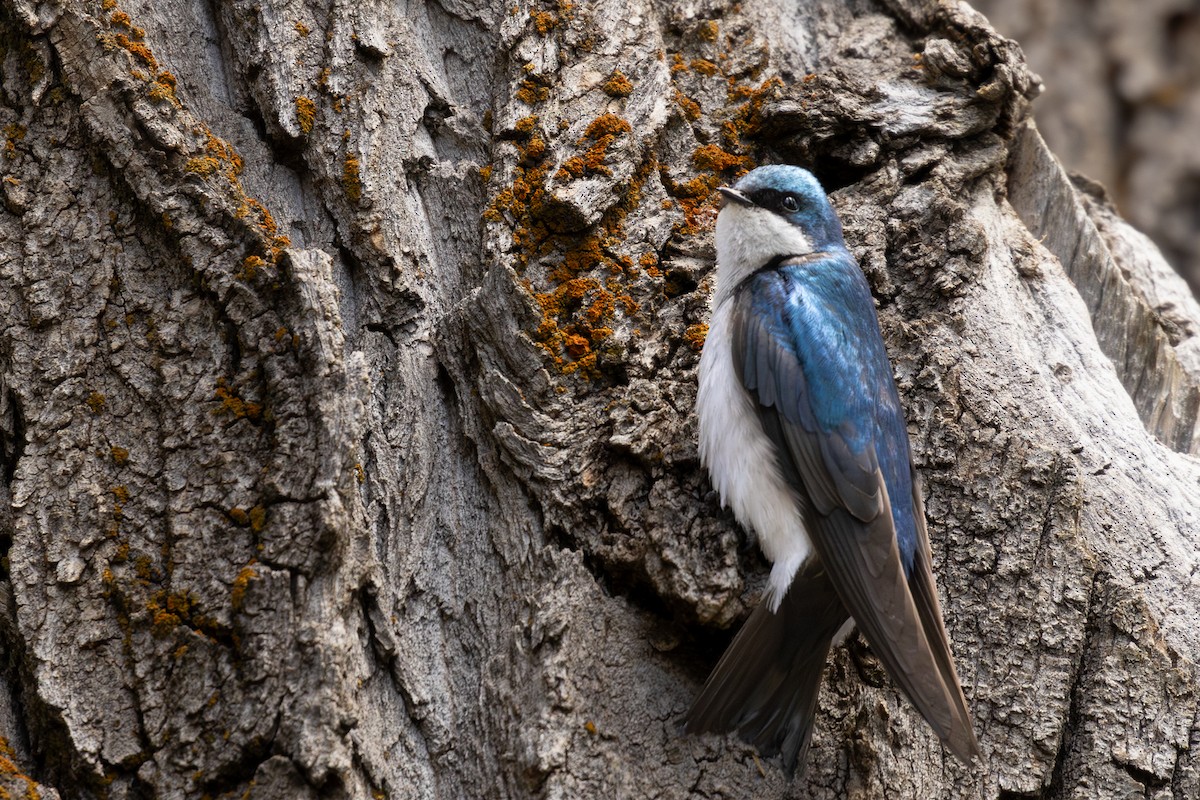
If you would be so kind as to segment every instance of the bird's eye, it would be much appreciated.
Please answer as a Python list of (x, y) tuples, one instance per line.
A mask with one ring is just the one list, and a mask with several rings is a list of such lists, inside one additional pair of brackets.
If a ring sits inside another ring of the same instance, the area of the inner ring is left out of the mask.
[(782, 208), (789, 213), (799, 211), (799, 204), (796, 197), (791, 194), (787, 194), (782, 197), (781, 204)]

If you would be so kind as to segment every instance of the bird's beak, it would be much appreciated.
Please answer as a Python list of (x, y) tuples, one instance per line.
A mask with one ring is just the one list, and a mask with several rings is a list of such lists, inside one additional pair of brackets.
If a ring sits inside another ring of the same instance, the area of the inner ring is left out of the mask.
[(719, 187), (718, 190), (722, 196), (720, 203), (720, 208), (723, 208), (731, 202), (745, 206), (750, 206), (754, 204), (750, 199), (740, 192), (734, 189), (727, 187)]

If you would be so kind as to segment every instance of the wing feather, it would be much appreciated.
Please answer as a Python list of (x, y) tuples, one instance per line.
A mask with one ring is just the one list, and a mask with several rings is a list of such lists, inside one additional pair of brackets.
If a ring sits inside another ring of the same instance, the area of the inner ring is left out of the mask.
[(891, 444), (876, 440), (883, 430), (863, 431), (850, 418), (830, 427), (819, 425), (805, 371), (805, 339), (796, 319), (783, 316), (793, 289), (780, 271), (758, 273), (745, 284), (735, 299), (733, 343), (737, 373), (744, 386), (756, 397), (765, 431), (775, 442), (783, 471), (801, 497), (807, 499), (806, 525), (816, 553), (841, 600), (892, 677), (951, 751), (965, 762), (979, 751), (950, 652), (931, 571), (928, 541), (918, 496), (914, 505), (919, 541), (910, 579), (900, 555), (888, 487), (877, 456), (877, 448)]

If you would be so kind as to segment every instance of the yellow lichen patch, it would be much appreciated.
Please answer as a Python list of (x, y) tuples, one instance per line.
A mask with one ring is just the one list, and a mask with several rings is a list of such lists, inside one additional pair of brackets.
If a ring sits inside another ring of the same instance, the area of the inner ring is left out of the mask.
[(738, 177), (750, 168), (752, 161), (747, 157), (737, 153), (730, 152), (713, 143), (699, 147), (693, 152), (692, 159), (693, 164), (697, 169), (718, 173), (732, 172), (736, 173), (731, 177)]
[(198, 598), (190, 592), (159, 589), (151, 594), (146, 603), (146, 608), (150, 615), (152, 633), (157, 637), (169, 636), (181, 624), (214, 638), (225, 632), (217, 621), (201, 612)]
[(530, 10), (530, 19), (539, 35), (545, 36), (558, 25), (559, 21), (555, 15), (548, 12), (537, 10)]
[[(24, 800), (39, 800), (40, 796), (36, 782), (22, 771), (16, 762), (17, 755), (6, 737), (0, 737), (0, 775), (6, 779), (20, 781), (26, 785), (23, 794)], [(1, 796), (6, 800), (10, 796), (6, 790), (0, 787)]]
[(701, 117), (701, 108), (698, 103), (680, 91), (676, 89), (674, 97), (676, 103), (679, 107), (685, 118), (690, 122), (695, 122)]
[(347, 198), (356, 203), (361, 199), (363, 189), (360, 172), (360, 164), (357, 158), (348, 153), (343, 161), (342, 182)]
[(688, 327), (684, 334), (684, 340), (692, 350), (698, 352), (702, 350), (708, 331), (708, 324), (696, 324)]
[(294, 24), (294, 28), (301, 37), (307, 37), (311, 33), (311, 29), (302, 21), (298, 21)]
[(10, 159), (16, 157), (16, 148), (18, 143), (24, 140), (27, 134), (27, 130), (24, 126), (14, 123), (5, 126), (3, 130), (5, 137), (5, 147), (4, 145), (5, 156)]
[(105, 394), (95, 391), (90, 392), (85, 401), (92, 413), (99, 414), (104, 409), (106, 402)]
[(236, 273), (236, 277), (242, 280), (249, 281), (253, 280), (257, 274), (259, 270), (265, 268), (267, 263), (262, 257), (255, 255), (251, 255), (243, 259), (241, 269)]
[(127, 51), (146, 66), (153, 73), (158, 73), (158, 63), (150, 48), (142, 42), (130, 37), (123, 33), (107, 34), (103, 42), (110, 47), (118, 47)]
[[(234, 213), (237, 218), (250, 222), (266, 239), (266, 260), (274, 262), (290, 243), (287, 237), (278, 234), (278, 227), (268, 209), (260, 201), (247, 195), (241, 185), (239, 178), (244, 166), (242, 158), (230, 144), (216, 136), (205, 127), (201, 126), (196, 130), (205, 136), (204, 154), (191, 157), (184, 163), (184, 171), (205, 178), (219, 175), (227, 181), (234, 200), (237, 204)], [(244, 261), (239, 276), (245, 278), (253, 277), (255, 268), (260, 264), (249, 264)]]
[(586, 171), (586, 165), (583, 158), (576, 155), (565, 160), (560, 168), (555, 173), (555, 179), (560, 182), (568, 182), (573, 179), (583, 177)]
[(241, 569), (233, 582), (231, 594), (231, 602), (232, 606), (235, 611), (240, 610), (243, 604), (248, 585), (250, 581), (258, 577), (258, 573), (254, 566), (257, 562), (256, 559), (252, 559), (245, 567)]
[(549, 99), (549, 88), (546, 84), (544, 79), (539, 76), (532, 76), (522, 80), (515, 94), (516, 99), (528, 105), (534, 105)]
[(189, 158), (184, 167), (185, 172), (203, 177), (207, 177), (217, 173), (220, 168), (220, 163), (217, 159), (207, 156)]
[(611, 97), (620, 98), (628, 97), (632, 94), (634, 87), (632, 82), (622, 73), (620, 69), (615, 69), (602, 86), (602, 90)]
[(316, 114), (316, 105), (314, 101), (306, 96), (296, 97), (295, 104), (297, 123), (304, 134), (308, 134), (312, 132)]
[(759, 87), (752, 89), (731, 119), (723, 124), (722, 131), (727, 148), (732, 149), (743, 146), (743, 140), (756, 134), (762, 125), (762, 108), (767, 99), (776, 94), (783, 86), (782, 80), (777, 76), (765, 80)]
[(191, 616), (193, 603), (192, 597), (186, 593), (157, 590), (147, 602), (146, 606), (151, 615), (152, 631), (155, 635), (161, 637), (167, 635), (182, 623), (181, 622)]
[(236, 506), (229, 510), (228, 515), (234, 522), (236, 524), (243, 527), (248, 526), (250, 522), (250, 518), (247, 512), (240, 507)]
[(592, 143), (582, 157), (584, 175), (611, 175), (611, 171), (605, 164), (609, 149), (620, 135), (630, 132), (631, 128), (627, 121), (611, 113), (605, 113), (591, 122), (582, 137), (577, 143), (581, 145), (590, 140)]
[(629, 132), (632, 128), (627, 121), (612, 113), (604, 113), (591, 122), (585, 131), (584, 138), (595, 140), (610, 135), (616, 135)]
[(717, 38), (719, 30), (719, 24), (714, 20), (705, 20), (698, 26), (697, 34), (702, 41), (711, 42), (715, 42)]
[(114, 462), (119, 465), (123, 465), (129, 460), (129, 453), (128, 449), (114, 445), (110, 449), (110, 454)]
[(365, 482), (365, 471), (361, 463), (355, 463), (354, 466), (355, 476), (357, 483), (362, 484)]
[(266, 524), (267, 513), (264, 507), (260, 505), (254, 505), (249, 512), (250, 527), (253, 532), (258, 533), (264, 529)]
[(226, 381), (223, 377), (218, 379), (218, 383), (214, 391), (214, 400), (219, 400), (222, 404), (212, 413), (217, 414), (226, 414), (237, 419), (245, 418), (255, 422), (261, 420), (263, 415), (263, 408), (261, 404), (245, 401), (227, 386)]

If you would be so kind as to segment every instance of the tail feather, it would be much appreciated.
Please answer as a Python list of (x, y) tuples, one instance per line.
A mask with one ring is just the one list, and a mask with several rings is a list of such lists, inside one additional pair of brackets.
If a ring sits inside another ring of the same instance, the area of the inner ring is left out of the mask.
[(772, 613), (765, 603), (756, 608), (717, 665), (686, 716), (686, 733), (735, 733), (765, 756), (780, 754), (789, 773), (803, 768), (811, 738), (816, 701), (832, 637), (849, 617), (820, 563), (814, 558), (801, 568), (776, 612)]

